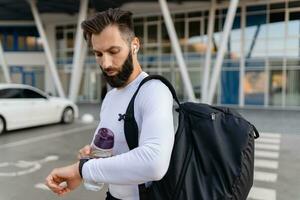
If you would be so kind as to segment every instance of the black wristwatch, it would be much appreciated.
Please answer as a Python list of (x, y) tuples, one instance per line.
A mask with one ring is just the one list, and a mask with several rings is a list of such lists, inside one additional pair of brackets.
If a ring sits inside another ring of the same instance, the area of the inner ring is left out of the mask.
[(83, 178), (82, 175), (82, 168), (84, 164), (85, 163), (91, 159), (89, 158), (81, 158), (79, 162), (79, 173), (81, 177), (82, 178)]

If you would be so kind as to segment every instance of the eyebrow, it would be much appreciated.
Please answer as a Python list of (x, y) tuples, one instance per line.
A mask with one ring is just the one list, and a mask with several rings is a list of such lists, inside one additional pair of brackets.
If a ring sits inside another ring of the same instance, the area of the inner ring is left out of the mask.
[[(111, 49), (116, 49), (120, 50), (122, 48), (118, 46), (111, 46), (111, 47), (105, 50), (104, 51), (104, 52), (109, 51), (113, 50)], [(101, 53), (101, 52), (95, 49), (91, 50), (95, 53)]]

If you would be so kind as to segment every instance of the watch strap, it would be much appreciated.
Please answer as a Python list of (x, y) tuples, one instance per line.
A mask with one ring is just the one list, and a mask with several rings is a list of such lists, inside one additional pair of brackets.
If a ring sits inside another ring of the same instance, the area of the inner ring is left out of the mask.
[(81, 177), (82, 178), (83, 178), (82, 174), (82, 170), (83, 166), (86, 162), (90, 160), (90, 158), (82, 158), (81, 160), (80, 158), (79, 165), (79, 173)]

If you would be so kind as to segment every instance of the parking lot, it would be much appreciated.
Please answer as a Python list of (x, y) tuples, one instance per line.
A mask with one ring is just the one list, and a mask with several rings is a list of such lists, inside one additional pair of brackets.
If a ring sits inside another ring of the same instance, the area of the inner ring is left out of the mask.
[[(84, 113), (91, 113), (96, 119), (93, 123), (87, 124), (83, 123), (80, 118), (74, 123), (70, 125), (66, 125), (58, 124), (9, 132), (0, 136), (0, 200), (20, 200), (39, 199), (48, 200), (61, 199), (49, 191), (43, 184), (45, 178), (53, 168), (70, 164), (76, 161), (77, 151), (86, 144), (90, 142), (93, 132), (97, 125), (99, 119), (98, 114), (99, 110), (99, 106), (94, 104), (88, 105), (79, 105), (81, 117)], [(300, 198), (300, 192), (298, 188), (300, 183), (300, 176), (298, 172), (300, 167), (300, 157), (298, 152), (300, 151), (300, 111), (278, 111), (258, 110), (249, 109), (239, 111), (255, 125), (262, 134), (261, 140), (257, 140), (256, 145), (256, 163), (255, 167), (256, 175), (253, 189), (249, 195), (249, 199), (276, 200), (295, 200)], [(104, 199), (105, 193), (105, 189), (100, 192), (90, 192), (81, 187), (68, 195), (62, 199), (70, 200), (95, 199)]]

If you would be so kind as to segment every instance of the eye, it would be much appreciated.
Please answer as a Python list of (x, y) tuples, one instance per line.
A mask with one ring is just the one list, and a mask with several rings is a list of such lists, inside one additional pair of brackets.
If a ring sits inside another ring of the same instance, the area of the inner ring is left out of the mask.
[(99, 52), (96, 52), (94, 53), (96, 57), (102, 57), (103, 54)]
[(110, 52), (110, 54), (116, 54), (120, 52), (120, 50), (118, 49), (111, 49)]

